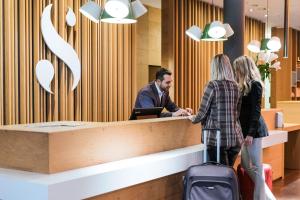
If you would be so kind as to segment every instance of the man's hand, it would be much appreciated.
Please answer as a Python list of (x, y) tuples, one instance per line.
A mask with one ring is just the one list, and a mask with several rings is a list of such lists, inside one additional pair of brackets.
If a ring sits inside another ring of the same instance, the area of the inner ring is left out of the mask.
[(184, 109), (190, 114), (188, 115), (192, 115), (193, 114), (193, 110), (190, 108), (189, 108)]
[(178, 111), (172, 113), (172, 117), (185, 116), (191, 115), (187, 112), (187, 111), (183, 109), (179, 109)]
[(251, 136), (247, 136), (245, 139), (245, 145), (252, 145), (253, 141), (253, 137)]

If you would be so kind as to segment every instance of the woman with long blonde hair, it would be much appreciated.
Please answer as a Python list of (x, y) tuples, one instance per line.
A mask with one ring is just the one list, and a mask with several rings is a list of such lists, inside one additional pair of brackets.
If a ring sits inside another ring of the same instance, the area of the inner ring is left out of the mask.
[[(242, 132), (238, 118), (239, 118), (239, 106), (241, 102), (240, 94), (238, 85), (234, 78), (234, 76), (229, 58), (223, 54), (219, 54), (212, 59), (211, 66), (211, 80), (206, 86), (199, 110), (196, 116), (191, 119), (193, 123), (202, 123), (202, 127), (206, 129), (221, 129), (221, 143), (220, 160), (222, 164), (233, 166), (241, 147), (243, 140)], [(216, 132), (212, 131), (208, 131), (207, 139), (209, 160), (216, 161)]]
[(264, 84), (262, 83), (260, 73), (252, 58), (245, 56), (241, 56), (234, 61), (233, 64), (236, 80), (238, 83), (242, 96), (243, 94), (239, 120), (240, 119), (243, 134), (245, 141), (241, 153), (241, 163), (243, 167), (247, 172), (253, 181), (255, 185), (254, 190), (254, 200), (276, 199), (268, 187), (265, 183), (263, 173), (263, 169), (261, 161), (262, 147), (262, 137), (268, 136), (268, 131), (266, 127), (265, 123), (261, 115), (261, 102), (263, 91)]

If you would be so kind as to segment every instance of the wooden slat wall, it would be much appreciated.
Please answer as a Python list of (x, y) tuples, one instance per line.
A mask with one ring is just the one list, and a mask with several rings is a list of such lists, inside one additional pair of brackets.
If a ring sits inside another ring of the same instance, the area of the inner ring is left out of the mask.
[[(174, 27), (174, 38), (175, 48), (174, 56), (169, 53), (165, 56), (172, 56), (175, 61), (174, 67), (175, 77), (174, 76), (175, 84), (174, 99), (177, 104), (182, 107), (192, 107), (195, 111), (198, 109), (205, 85), (210, 80), (210, 62), (214, 55), (223, 52), (223, 42), (196, 42), (189, 38), (185, 33), (186, 30), (193, 25), (196, 25), (204, 29), (205, 24), (211, 21), (216, 20), (223, 21), (223, 11), (221, 8), (215, 7), (207, 3), (197, 0), (189, 0), (175, 1), (167, 0), (162, 2), (163, 3), (162, 7), (171, 7), (170, 4), (174, 3), (175, 14), (174, 18), (175, 23)], [(247, 44), (250, 40), (255, 39), (259, 40), (264, 37), (264, 23), (246, 17), (245, 30), (245, 44)], [(248, 50), (245, 47), (245, 54), (249, 54)], [(169, 68), (173, 69), (173, 66), (169, 64)], [(164, 53), (168, 51), (167, 50), (162, 52)], [(164, 60), (171, 60), (170, 58)], [(162, 38), (163, 41), (166, 38)]]
[[(135, 68), (135, 25), (110, 25), (102, 23), (96, 24), (89, 20), (80, 13), (79, 8), (88, 0), (43, 0), (39, 1), (29, 0), (0, 0), (0, 124), (7, 124), (28, 123), (44, 121), (69, 120), (92, 121), (112, 121), (128, 119), (136, 93)], [(43, 9), (52, 2), (52, 21), (59, 34), (74, 47), (81, 61), (82, 73), (81, 81), (75, 91), (71, 92), (72, 75), (63, 62), (56, 57), (46, 46), (43, 41), (40, 26), (40, 21)], [(39, 85), (35, 76), (35, 66), (40, 59), (47, 59), (52, 62), (55, 69), (55, 76), (52, 82), (52, 90), (55, 94), (50, 96)], [(68, 7), (72, 8), (78, 21), (74, 27), (67, 27), (65, 20)], [(105, 0), (96, 0), (102, 6)]]
[[(279, 50), (278, 54), (281, 65), (281, 69), (277, 71), (273, 70), (271, 72), (271, 90), (272, 98), (270, 99), (271, 103), (271, 107), (276, 108), (277, 106), (277, 101), (287, 101), (292, 100), (292, 92), (295, 92), (296, 88), (291, 88), (292, 76), (292, 71), (296, 71), (297, 59), (297, 45), (300, 45), (300, 41), (297, 37), (297, 35), (300, 35), (300, 31), (294, 30), (296, 29), (289, 28), (288, 35), (289, 33), (288, 48), (288, 58), (283, 58), (284, 53), (283, 51), (283, 47)], [(284, 28), (277, 28), (273, 27), (272, 30), (272, 35), (280, 38), (283, 46), (284, 36)], [(298, 84), (298, 89), (299, 87), (299, 81)]]
[[(69, 120), (94, 121), (114, 121), (127, 119), (131, 110), (136, 96), (137, 88), (135, 56), (136, 52), (135, 25), (110, 25), (102, 23), (98, 24), (93, 23), (79, 13), (79, 8), (87, 1), (73, 0), (60, 1), (56, 0), (43, 0), (39, 1), (27, 0), (18, 1), (14, 0), (0, 0), (0, 124), (7, 124), (28, 123), (44, 121)], [(177, 104), (184, 107), (191, 107), (195, 110), (198, 108), (203, 89), (209, 78), (210, 70), (209, 66), (211, 58), (216, 54), (222, 52), (223, 46), (221, 42), (194, 42), (185, 35), (185, 30), (192, 25), (195, 24), (203, 28), (205, 24), (213, 19), (222, 20), (222, 9), (214, 7), (206, 3), (196, 0), (171, 1), (164, 0), (162, 7), (176, 10), (167, 12), (174, 14), (173, 23), (167, 21), (169, 25), (173, 26), (174, 39), (175, 43), (170, 45), (171, 37), (168, 33), (169, 41), (163, 42), (165, 38), (162, 34), (163, 52), (167, 52), (173, 59), (162, 57), (167, 61), (167, 65), (174, 73), (174, 99)], [(40, 30), (40, 18), (43, 10), (49, 3), (53, 4), (52, 12), (53, 24), (60, 35), (74, 47), (80, 58), (82, 65), (82, 75), (80, 83), (74, 92), (71, 91), (72, 77), (70, 72), (62, 61), (57, 58), (44, 44)], [(52, 82), (52, 89), (56, 95), (50, 95), (41, 88), (36, 79), (34, 71), (36, 63), (42, 59), (48, 59), (53, 63), (55, 70), (55, 76)], [(263, 37), (264, 29), (264, 24), (255, 20), (246, 18), (246, 33), (245, 42)], [(65, 17), (68, 6), (73, 9), (77, 18), (77, 24), (72, 28), (66, 26)], [(170, 51), (164, 49), (164, 42), (174, 49)], [(96, 0), (98, 4), (103, 4), (104, 0)], [(165, 1), (169, 4), (164, 7)]]

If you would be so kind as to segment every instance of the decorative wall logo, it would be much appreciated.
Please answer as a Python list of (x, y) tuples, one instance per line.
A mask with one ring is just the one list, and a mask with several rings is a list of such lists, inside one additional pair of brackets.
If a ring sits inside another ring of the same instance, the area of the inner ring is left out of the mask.
[[(77, 86), (81, 76), (81, 71), (80, 62), (77, 54), (71, 45), (64, 40), (57, 32), (54, 27), (51, 20), (51, 12), (52, 4), (49, 4), (44, 10), (42, 14), (41, 23), (41, 29), (43, 38), (48, 48), (67, 65), (68, 68), (70, 69), (73, 76), (73, 81), (72, 90), (74, 90)], [(52, 80), (54, 76), (54, 68), (51, 62), (47, 60), (40, 60), (36, 66), (36, 75), (38, 80), (40, 84), (47, 92), (52, 93), (50, 86)], [(69, 26), (74, 26), (76, 23), (76, 18), (73, 10), (69, 8), (66, 17), (66, 21)]]

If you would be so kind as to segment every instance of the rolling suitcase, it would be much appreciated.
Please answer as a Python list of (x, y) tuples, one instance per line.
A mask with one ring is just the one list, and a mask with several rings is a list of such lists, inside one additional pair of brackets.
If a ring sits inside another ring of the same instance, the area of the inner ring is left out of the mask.
[(206, 147), (207, 130), (216, 131), (217, 133), (217, 163), (213, 162), (207, 162), (207, 148), (205, 148), (204, 153), (204, 163), (200, 165), (192, 166), (187, 170), (184, 180), (184, 200), (239, 200), (239, 192), (238, 181), (237, 177), (233, 168), (225, 165), (219, 164), (220, 160), (220, 129), (204, 129), (202, 130), (204, 138), (203, 140)]
[[(254, 184), (252, 180), (249, 176), (244, 168), (239, 164), (237, 168), (237, 172), (240, 185), (240, 190), (242, 198), (242, 200), (253, 200), (254, 186)], [(265, 176), (265, 181), (268, 186), (271, 191), (272, 189), (272, 171), (271, 166), (267, 164), (263, 164), (263, 169)]]

